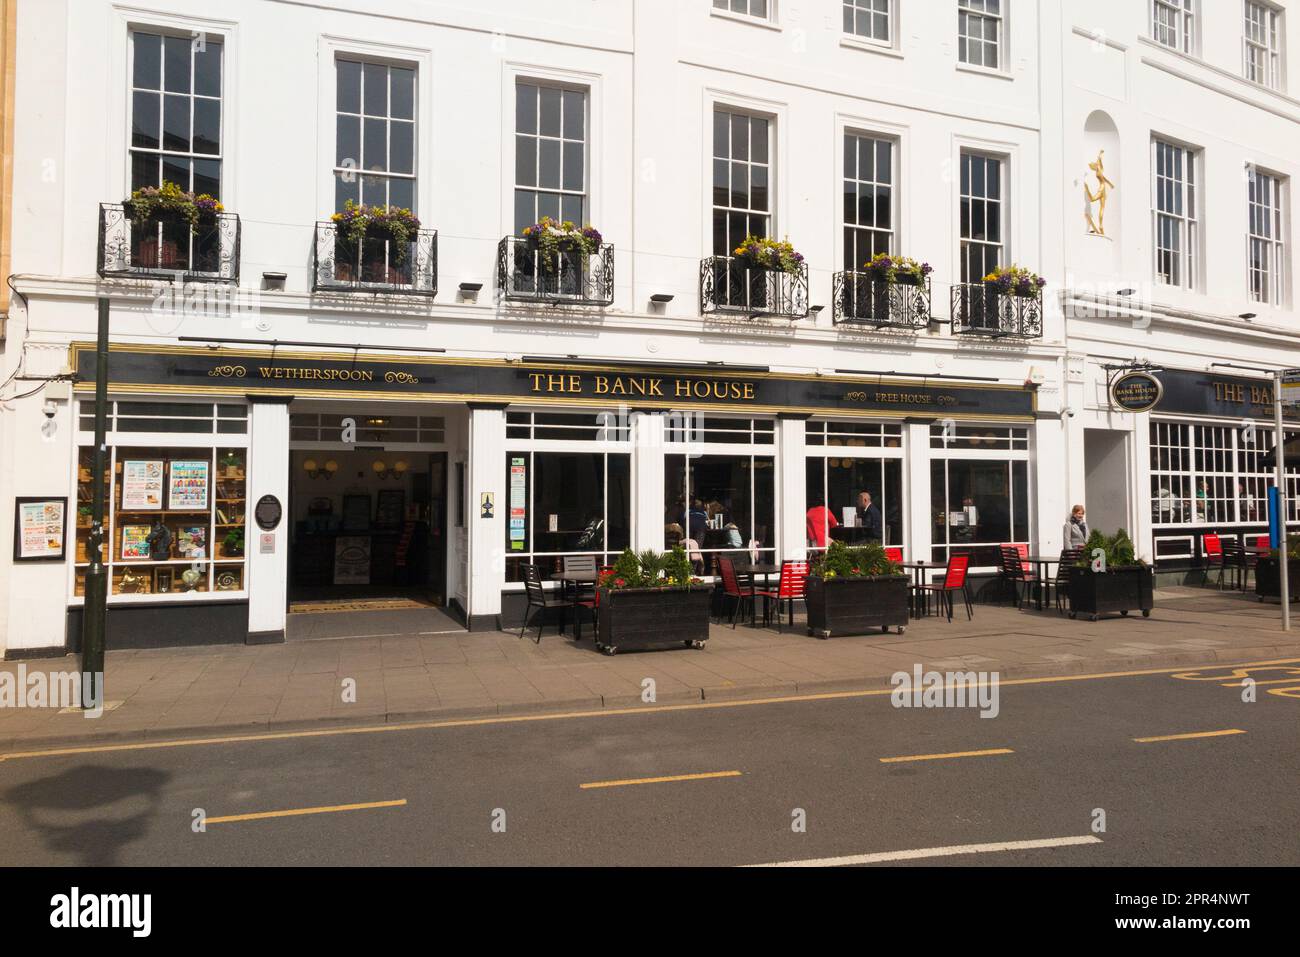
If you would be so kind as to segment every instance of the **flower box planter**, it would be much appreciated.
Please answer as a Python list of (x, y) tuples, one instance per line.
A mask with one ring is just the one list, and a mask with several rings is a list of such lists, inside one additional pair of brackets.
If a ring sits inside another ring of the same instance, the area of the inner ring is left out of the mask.
[(1153, 573), (1150, 566), (1142, 565), (1113, 569), (1104, 573), (1096, 573), (1087, 568), (1074, 567), (1071, 571), (1069, 584), (1070, 618), (1086, 615), (1094, 622), (1102, 615), (1118, 612), (1125, 617), (1133, 610), (1141, 610), (1143, 617), (1149, 617), (1153, 606)]
[(598, 588), (598, 617), (599, 628), (597, 647), (609, 654), (624, 650), (641, 650), (679, 646), (701, 648), (709, 636), (709, 615), (712, 589), (704, 586), (688, 588)]
[(905, 575), (887, 575), (856, 578), (840, 578), (824, 579), (817, 575), (810, 575), (806, 581), (806, 597), (809, 633), (823, 639), (836, 636), (865, 634), (878, 628), (885, 633), (891, 627), (897, 627), (899, 634), (903, 634), (909, 619), (909, 578)]
[[(1255, 571), (1255, 592), (1259, 601), (1269, 598), (1280, 599), (1280, 578), (1279, 561), (1274, 555), (1260, 555)], [(1300, 596), (1300, 558), (1289, 558), (1288, 563), (1288, 588), (1290, 600), (1296, 601)]]

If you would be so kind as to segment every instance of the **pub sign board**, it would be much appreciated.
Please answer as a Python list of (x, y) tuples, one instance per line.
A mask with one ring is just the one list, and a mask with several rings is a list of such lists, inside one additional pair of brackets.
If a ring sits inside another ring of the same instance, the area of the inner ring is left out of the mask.
[(1132, 371), (1116, 376), (1111, 385), (1110, 392), (1112, 405), (1118, 411), (1134, 413), (1149, 411), (1159, 403), (1163, 393), (1163, 384), (1154, 374), (1142, 371)]
[[(833, 414), (852, 416), (917, 416), (1029, 421), (1036, 416), (1036, 391), (1024, 386), (849, 375), (825, 376), (754, 371), (659, 366), (587, 365), (556, 360), (546, 363), (401, 355), (355, 355), (349, 351), (315, 352), (116, 343), (110, 353), (110, 390), (116, 393), (247, 396), (252, 395), (514, 403), (608, 409), (622, 404), (634, 410), (710, 409), (731, 412)], [(93, 343), (74, 343), (71, 358), (79, 392), (93, 389), (95, 362)]]

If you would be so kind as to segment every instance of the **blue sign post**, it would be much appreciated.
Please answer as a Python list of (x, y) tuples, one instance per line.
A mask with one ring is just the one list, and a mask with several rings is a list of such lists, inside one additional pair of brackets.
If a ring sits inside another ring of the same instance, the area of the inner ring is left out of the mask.
[(1275, 486), (1270, 486), (1267, 491), (1267, 501), (1270, 547), (1277, 550), (1281, 544), (1280, 498), (1279, 489)]

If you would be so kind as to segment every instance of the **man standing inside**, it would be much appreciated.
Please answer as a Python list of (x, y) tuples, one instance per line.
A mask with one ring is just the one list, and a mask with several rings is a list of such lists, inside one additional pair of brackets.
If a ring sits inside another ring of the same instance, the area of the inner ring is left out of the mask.
[(867, 541), (881, 542), (882, 538), (882, 517), (879, 507), (874, 504), (870, 493), (865, 490), (859, 493), (857, 513), (857, 520), (859, 527), (865, 528), (864, 537)]

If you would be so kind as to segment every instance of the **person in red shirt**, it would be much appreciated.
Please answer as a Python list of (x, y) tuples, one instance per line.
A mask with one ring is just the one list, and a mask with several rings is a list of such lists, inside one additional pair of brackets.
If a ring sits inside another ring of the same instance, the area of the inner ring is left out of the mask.
[(819, 548), (826, 548), (829, 530), (837, 527), (839, 523), (830, 509), (825, 506), (824, 500), (818, 499), (813, 506), (808, 509), (806, 518), (807, 524), (807, 535), (810, 545)]

